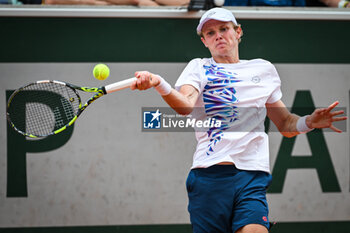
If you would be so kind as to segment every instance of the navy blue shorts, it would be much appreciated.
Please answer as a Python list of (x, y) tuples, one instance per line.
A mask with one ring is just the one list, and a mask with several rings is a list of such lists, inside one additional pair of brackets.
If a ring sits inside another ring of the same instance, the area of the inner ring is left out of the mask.
[(207, 168), (192, 169), (189, 174), (186, 183), (188, 193), (189, 201), (188, 209), (193, 230), (194, 233), (230, 233), (235, 232), (240, 228), (249, 224), (260, 224), (269, 229), (268, 211), (268, 207), (266, 199), (266, 190), (272, 180), (272, 176), (266, 172), (258, 171), (246, 171), (237, 169), (234, 165), (215, 165)]

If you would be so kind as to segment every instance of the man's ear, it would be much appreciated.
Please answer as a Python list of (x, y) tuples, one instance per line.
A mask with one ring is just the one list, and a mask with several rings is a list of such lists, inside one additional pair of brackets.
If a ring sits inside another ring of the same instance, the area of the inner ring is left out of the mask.
[(204, 38), (205, 37), (201, 37), (201, 39), (202, 43), (206, 46), (204, 47), (208, 47)]
[(238, 26), (235, 30), (237, 34), (237, 39), (240, 39), (243, 35), (243, 31), (241, 27), (242, 26)]

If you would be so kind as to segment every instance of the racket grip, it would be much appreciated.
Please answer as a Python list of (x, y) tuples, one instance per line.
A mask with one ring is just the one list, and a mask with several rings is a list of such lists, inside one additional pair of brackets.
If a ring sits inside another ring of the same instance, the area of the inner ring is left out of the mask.
[(137, 79), (138, 78), (135, 77), (131, 78), (121, 81), (107, 85), (104, 87), (106, 91), (107, 94), (110, 93), (127, 88), (129, 88), (133, 82), (137, 80)]

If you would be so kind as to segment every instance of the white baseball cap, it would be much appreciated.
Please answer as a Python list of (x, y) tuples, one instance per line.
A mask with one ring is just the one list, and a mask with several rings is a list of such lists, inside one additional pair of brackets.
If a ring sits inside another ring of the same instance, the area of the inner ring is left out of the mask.
[(217, 7), (218, 8), (213, 8), (209, 10), (203, 14), (197, 27), (197, 34), (200, 35), (203, 25), (208, 21), (212, 19), (215, 20), (226, 22), (230, 22), (231, 21), (235, 24), (233, 25), (238, 25), (238, 24), (232, 12), (226, 9)]

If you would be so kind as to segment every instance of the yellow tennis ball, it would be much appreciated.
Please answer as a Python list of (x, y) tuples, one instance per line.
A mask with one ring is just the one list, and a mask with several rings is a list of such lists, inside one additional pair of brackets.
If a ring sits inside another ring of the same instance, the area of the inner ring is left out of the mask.
[(106, 80), (104, 79), (108, 78), (109, 74), (110, 74), (110, 70), (108, 66), (104, 64), (97, 64), (94, 68), (93, 70), (93, 74), (96, 79), (101, 80)]

